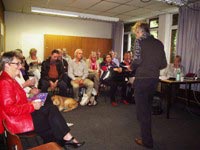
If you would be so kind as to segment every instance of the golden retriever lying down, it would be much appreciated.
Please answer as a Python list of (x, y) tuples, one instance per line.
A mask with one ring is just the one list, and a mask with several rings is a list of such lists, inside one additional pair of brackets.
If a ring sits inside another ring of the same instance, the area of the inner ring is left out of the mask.
[(58, 108), (60, 112), (61, 111), (65, 112), (70, 111), (78, 107), (78, 102), (72, 98), (60, 96), (59, 95), (55, 95), (50, 99), (52, 99), (54, 106), (55, 104)]

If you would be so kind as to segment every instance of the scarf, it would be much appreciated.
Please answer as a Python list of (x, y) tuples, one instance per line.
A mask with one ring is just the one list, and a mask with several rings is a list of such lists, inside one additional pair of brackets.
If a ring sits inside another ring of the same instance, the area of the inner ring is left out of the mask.
[(151, 36), (153, 36), (148, 33), (144, 32), (142, 36), (140, 38), (136, 39), (135, 38), (134, 52), (133, 60), (136, 61), (140, 62), (141, 60), (141, 50), (142, 52), (141, 48), (141, 44), (142, 40), (149, 38)]
[(95, 70), (97, 70), (97, 64), (95, 60), (94, 62), (91, 58), (90, 60), (90, 69)]

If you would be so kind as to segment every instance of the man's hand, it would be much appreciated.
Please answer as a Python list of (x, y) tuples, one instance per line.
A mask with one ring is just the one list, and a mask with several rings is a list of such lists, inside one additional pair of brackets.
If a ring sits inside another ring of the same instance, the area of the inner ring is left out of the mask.
[(50, 86), (51, 90), (54, 90), (56, 88), (57, 84), (56, 80), (57, 81), (56, 79), (55, 83), (51, 81), (50, 82)]
[(75, 79), (74, 82), (78, 84), (79, 84), (79, 79)]

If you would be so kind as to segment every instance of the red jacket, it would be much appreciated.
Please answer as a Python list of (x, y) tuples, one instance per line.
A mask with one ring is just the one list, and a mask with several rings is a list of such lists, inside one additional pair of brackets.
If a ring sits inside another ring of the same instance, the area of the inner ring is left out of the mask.
[(2, 124), (2, 120), (1, 107), (0, 109), (0, 133), (1, 135), (4, 131), (4, 129)]
[[(14, 133), (21, 133), (30, 131), (34, 130), (33, 121), (32, 122), (31, 112), (35, 111), (34, 110), (34, 108), (32, 104), (27, 101), (27, 99), (26, 95), (24, 91), (18, 83), (13, 79), (5, 72), (2, 72), (2, 73), (0, 77), (0, 110), (2, 114), (2, 118), (0, 118), (1, 119), (5, 119), (6, 123), (7, 126), (10, 131)], [(0, 130), (2, 127), (2, 122), (0, 119)]]

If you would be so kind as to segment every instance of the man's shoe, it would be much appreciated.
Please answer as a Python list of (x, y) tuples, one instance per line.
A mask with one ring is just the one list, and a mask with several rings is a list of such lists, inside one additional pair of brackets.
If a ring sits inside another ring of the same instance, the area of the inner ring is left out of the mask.
[(87, 105), (89, 101), (89, 96), (88, 98), (87, 94), (84, 94), (81, 100), (80, 105), (83, 106)]
[(143, 146), (143, 144), (142, 139), (137, 139), (136, 137), (135, 142), (137, 144)]
[(153, 144), (152, 146), (143, 144), (143, 143), (142, 139), (140, 139), (136, 138), (135, 141), (135, 143), (141, 146), (143, 146), (147, 148), (153, 148)]
[(91, 96), (90, 100), (89, 101), (88, 106), (93, 106), (97, 105), (97, 101), (95, 100), (95, 96)]

